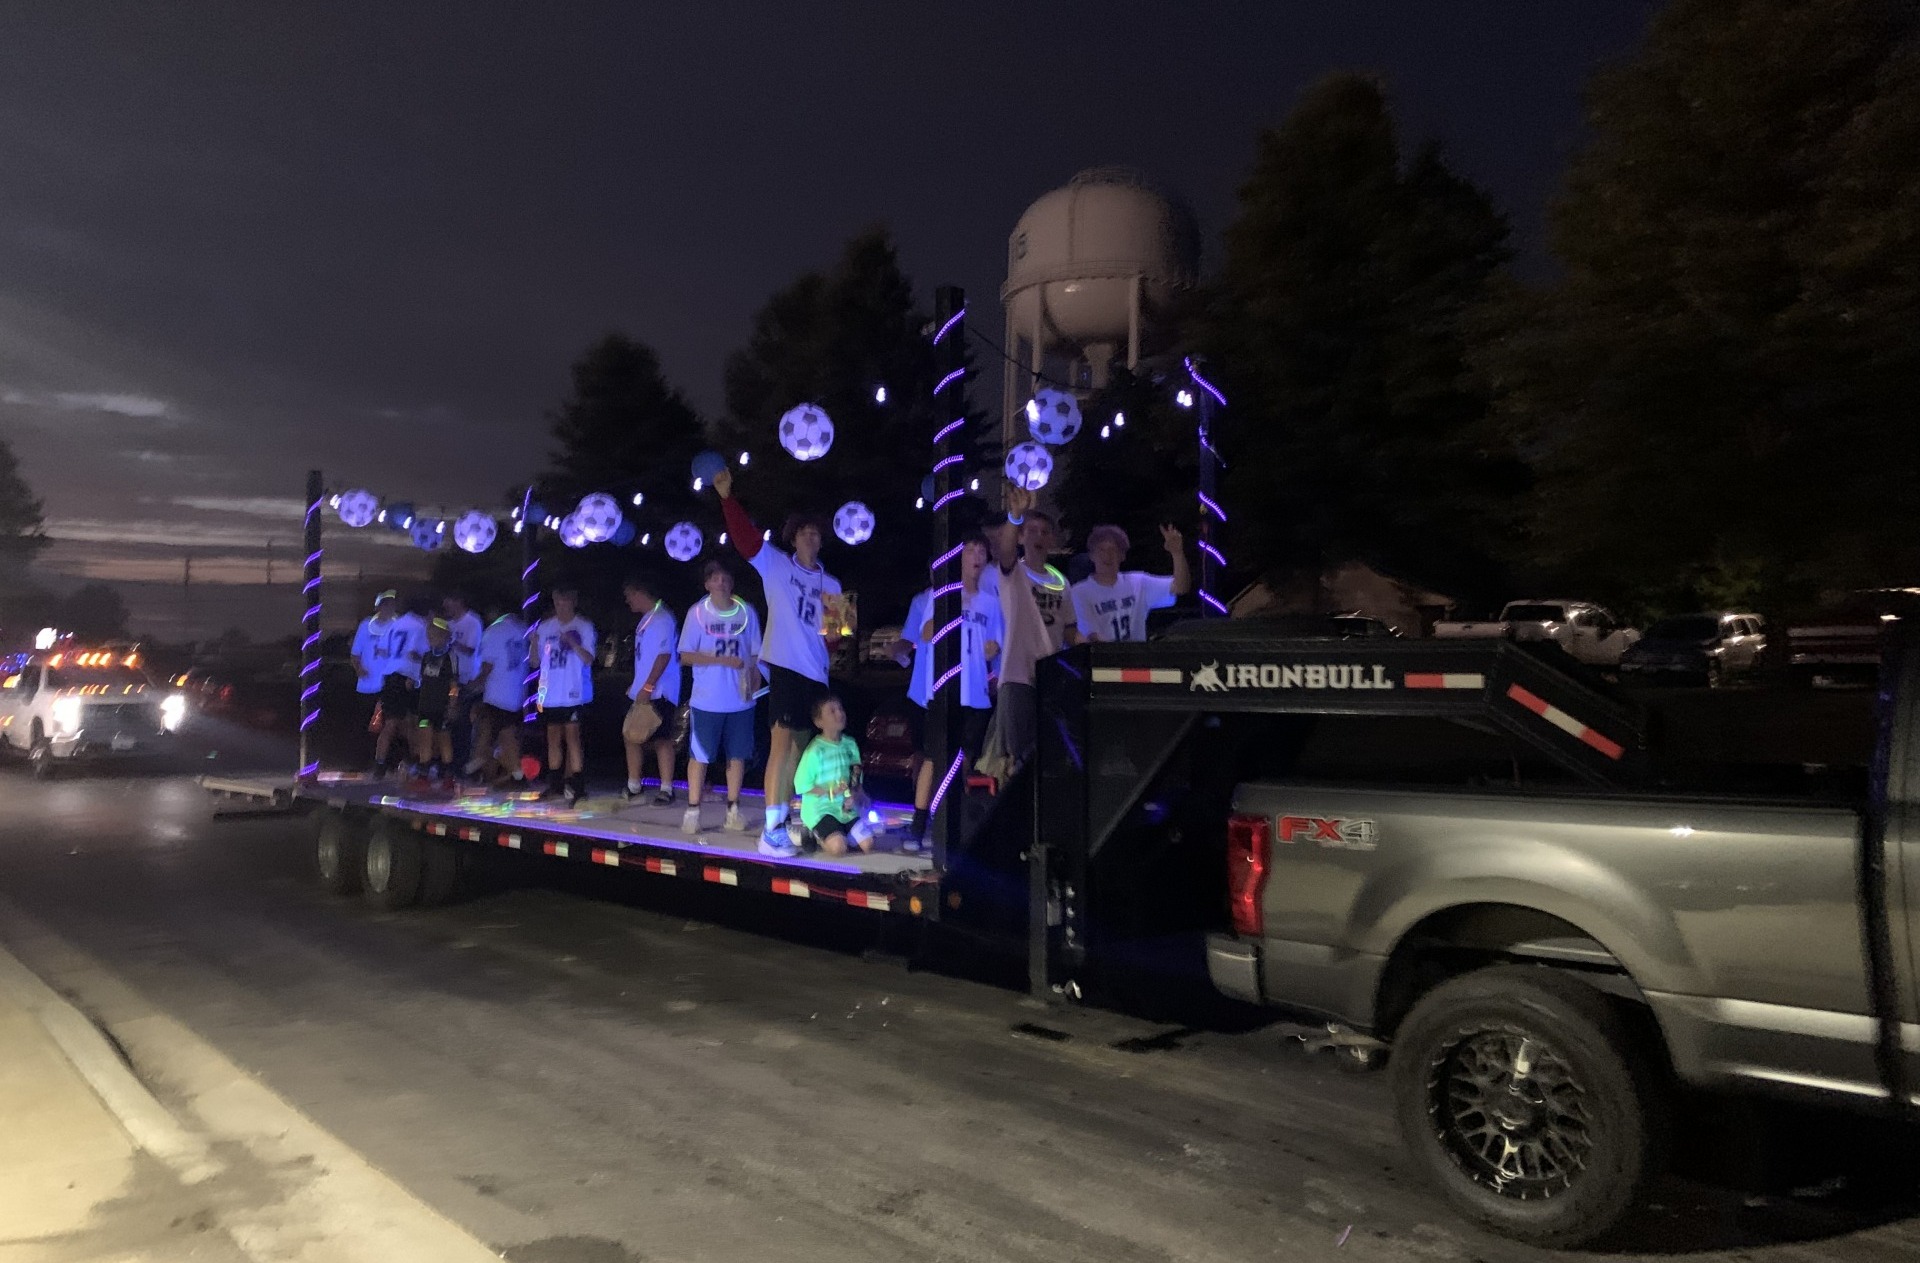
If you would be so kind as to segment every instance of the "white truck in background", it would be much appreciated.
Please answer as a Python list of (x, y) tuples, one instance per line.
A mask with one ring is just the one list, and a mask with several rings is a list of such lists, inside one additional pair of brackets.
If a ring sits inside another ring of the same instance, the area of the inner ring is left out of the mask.
[(1640, 631), (1623, 625), (1607, 609), (1588, 602), (1556, 599), (1530, 599), (1508, 602), (1497, 621), (1435, 623), (1432, 634), (1438, 638), (1498, 638), (1524, 643), (1552, 642), (1577, 660), (1593, 666), (1617, 667), (1627, 649), (1640, 639)]

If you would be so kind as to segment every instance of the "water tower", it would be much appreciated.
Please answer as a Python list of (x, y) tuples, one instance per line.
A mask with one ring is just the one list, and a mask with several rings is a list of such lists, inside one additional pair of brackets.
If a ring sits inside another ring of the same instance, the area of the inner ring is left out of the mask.
[(1020, 217), (1009, 240), (1008, 275), (1002, 291), (1008, 353), (1022, 367), (1006, 366), (1002, 431), (1014, 442), (1015, 418), (1043, 374), (1085, 393), (1102, 388), (1116, 359), (1134, 370), (1175, 293), (1194, 284), (1198, 260), (1198, 234), (1190, 211), (1152, 188), (1140, 173), (1121, 168), (1096, 168), (1076, 174), (1066, 185), (1040, 196)]

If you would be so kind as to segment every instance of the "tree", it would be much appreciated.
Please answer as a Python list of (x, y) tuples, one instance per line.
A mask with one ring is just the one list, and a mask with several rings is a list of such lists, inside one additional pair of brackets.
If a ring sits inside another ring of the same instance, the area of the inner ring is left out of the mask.
[(16, 581), (48, 542), (43, 533), (43, 504), (34, 495), (22, 476), (16, 456), (11, 446), (4, 438), (0, 438), (0, 575), (9, 581)]
[[(683, 396), (665, 380), (656, 353), (645, 344), (615, 332), (588, 349), (572, 367), (572, 393), (550, 416), (555, 445), (549, 471), (537, 483), (534, 499), (553, 516), (565, 516), (586, 492), (613, 492), (637, 530), (652, 537), (654, 552), (606, 548), (568, 550), (544, 534), (541, 555), (549, 582), (564, 579), (579, 585), (592, 613), (603, 616), (624, 572), (660, 557), (657, 545), (666, 528), (697, 513), (697, 498), (691, 489), (691, 461), (708, 444), (700, 418)], [(478, 589), (475, 599), (502, 595), (501, 562), (478, 564), (449, 561), (435, 572)], [(671, 594), (680, 600), (698, 591), (697, 577), (679, 584)], [(509, 534), (489, 552), (508, 557), (518, 555)], [(631, 503), (636, 493), (644, 499), (638, 507)]]
[(1282, 124), (1263, 133), (1196, 339), (1208, 352), (1232, 404), (1218, 428), (1217, 443), (1228, 463), (1223, 483), (1237, 561), (1269, 575), (1356, 559), (1462, 595), (1492, 595), (1501, 585), (1500, 562), (1526, 475), (1517, 453), (1489, 423), (1486, 391), (1466, 365), (1469, 320), (1507, 257), (1507, 224), (1479, 189), (1450, 170), (1432, 144), (1404, 160), (1387, 101), (1376, 81), (1340, 73), (1312, 87)]
[[(1051, 487), (1068, 534), (1080, 540), (1091, 526), (1109, 522), (1123, 527), (1134, 546), (1129, 563), (1164, 571), (1166, 562), (1157, 525), (1171, 521), (1191, 536), (1197, 515), (1198, 453), (1194, 415), (1173, 404), (1169, 385), (1155, 383), (1151, 370), (1136, 374), (1117, 368), (1106, 387), (1082, 402), (1082, 433), (1070, 444), (1053, 452), (1058, 463)], [(1117, 428), (1112, 424), (1116, 414), (1124, 420)]]
[[(878, 524), (874, 543), (850, 550), (830, 543), (828, 565), (847, 588), (863, 595), (862, 621), (869, 625), (897, 615), (926, 578), (928, 518), (913, 507), (928, 467), (933, 424), (925, 402), (933, 385), (931, 345), (889, 233), (876, 226), (852, 238), (831, 270), (806, 273), (773, 295), (756, 316), (748, 343), (729, 358), (726, 369), (727, 415), (715, 430), (725, 452), (748, 451), (751, 464), (738, 475), (739, 493), (764, 527), (777, 531), (788, 513), (806, 510), (827, 519), (847, 500), (861, 500), (873, 510)], [(784, 411), (806, 401), (820, 405), (835, 422), (835, 443), (825, 458), (805, 464), (795, 462), (778, 444), (775, 425)], [(881, 386), (888, 392), (884, 404), (875, 395)]]
[(1639, 56), (1596, 79), (1589, 92), (1590, 145), (1574, 160), (1551, 216), (1552, 243), (1564, 274), (1545, 290), (1511, 294), (1478, 355), (1511, 431), (1538, 453), (1539, 487), (1529, 515), (1533, 557), (1545, 568), (1578, 580), (1583, 590), (1647, 607), (1729, 603), (1792, 607), (1822, 588), (1912, 580), (1920, 564), (1920, 442), (1909, 419), (1920, 373), (1910, 334), (1920, 310), (1912, 155), (1920, 124), (1913, 69), (1911, 10), (1893, 0), (1677, 0), (1655, 20)]
[(124, 636), (127, 628), (128, 611), (118, 591), (107, 583), (93, 582), (82, 586), (61, 600), (55, 620), (61, 630), (74, 633), (82, 640), (103, 640)]

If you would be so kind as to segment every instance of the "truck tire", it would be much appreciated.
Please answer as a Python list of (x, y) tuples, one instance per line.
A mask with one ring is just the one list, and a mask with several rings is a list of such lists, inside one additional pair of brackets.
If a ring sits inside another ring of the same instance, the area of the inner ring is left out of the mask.
[(424, 867), (421, 840), (417, 834), (391, 820), (379, 820), (374, 825), (366, 842), (364, 872), (364, 894), (369, 904), (384, 911), (399, 910), (414, 904), (420, 897)]
[(1422, 1170), (1460, 1214), (1504, 1236), (1543, 1247), (1570, 1248), (1592, 1244), (1619, 1226), (1642, 1200), (1665, 1161), (1666, 1082), (1653, 1068), (1659, 1059), (1627, 1022), (1614, 1000), (1571, 976), (1538, 967), (1500, 965), (1452, 979), (1430, 990), (1406, 1017), (1393, 1041), (1390, 1068), (1396, 1111), (1405, 1142)]
[(422, 875), (419, 901), (422, 906), (440, 906), (452, 900), (457, 892), (461, 874), (461, 857), (457, 844), (442, 838), (425, 838), (420, 840), (422, 859)]
[(360, 892), (365, 874), (366, 835), (343, 812), (331, 811), (322, 815), (317, 829), (315, 858), (317, 874), (322, 888), (332, 894), (345, 896)]

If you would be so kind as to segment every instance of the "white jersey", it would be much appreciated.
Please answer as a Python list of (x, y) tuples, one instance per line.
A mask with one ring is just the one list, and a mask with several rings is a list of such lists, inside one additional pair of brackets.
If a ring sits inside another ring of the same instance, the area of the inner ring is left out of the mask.
[(630, 700), (638, 700), (657, 659), (664, 654), (669, 659), (656, 684), (652, 699), (677, 705), (681, 698), (681, 669), (675, 619), (670, 609), (662, 602), (656, 601), (655, 606), (641, 620), (634, 634), (634, 677), (627, 694)]
[(380, 692), (386, 677), (392, 674), (404, 674), (418, 682), (418, 664), (411, 659), (410, 654), (425, 650), (424, 630), (418, 619), (407, 614), (386, 620), (370, 617), (361, 623), (355, 634), (351, 653), (367, 671), (367, 675), (357, 681), (357, 692), (371, 694)]
[[(533, 636), (539, 671), (538, 690), (539, 703), (542, 708), (565, 708), (585, 705), (593, 699), (591, 657), (597, 648), (597, 638), (592, 624), (587, 619), (577, 616), (565, 624), (550, 616), (536, 625)], [(586, 661), (571, 647), (562, 642), (566, 631), (575, 632), (587, 655)]]
[[(754, 660), (761, 652), (761, 630), (758, 615), (751, 605), (736, 597), (728, 609), (716, 610), (710, 596), (697, 603), (686, 616), (677, 648), (682, 655), (694, 653)], [(757, 669), (744, 670), (712, 664), (692, 666), (691, 706), (697, 710), (714, 713), (732, 713), (753, 708), (762, 677)]]
[(1121, 572), (1112, 586), (1101, 584), (1092, 577), (1073, 585), (1071, 591), (1077, 626), (1081, 635), (1107, 642), (1144, 642), (1147, 638), (1147, 611), (1172, 605), (1175, 600), (1172, 577), (1138, 572)]
[(924, 625), (932, 616), (932, 601), (931, 590), (924, 590), (911, 601), (901, 638), (913, 645), (914, 651), (907, 696), (915, 705), (925, 708), (929, 702), (932, 684), (933, 652), (923, 633)]
[(481, 664), (490, 667), (483, 689), (483, 699), (487, 704), (507, 712), (520, 712), (527, 698), (528, 648), (525, 624), (515, 615), (506, 615), (496, 620), (482, 631), (477, 657)]
[(999, 592), (981, 586), (973, 595), (962, 594), (960, 675), (959, 679), (961, 704), (969, 709), (991, 709), (992, 703), (989, 688), (989, 678), (995, 670), (986, 655), (987, 642), (1004, 645), (1005, 627)]
[(479, 673), (479, 647), (483, 632), (483, 623), (479, 615), (470, 610), (456, 618), (448, 620), (451, 641), (456, 663), (458, 681), (463, 684), (471, 682)]
[(842, 594), (841, 583), (822, 568), (802, 569), (788, 553), (764, 544), (750, 561), (762, 578), (768, 609), (763, 657), (766, 664), (786, 668), (822, 684), (828, 680), (829, 657), (822, 631), (825, 596)]

